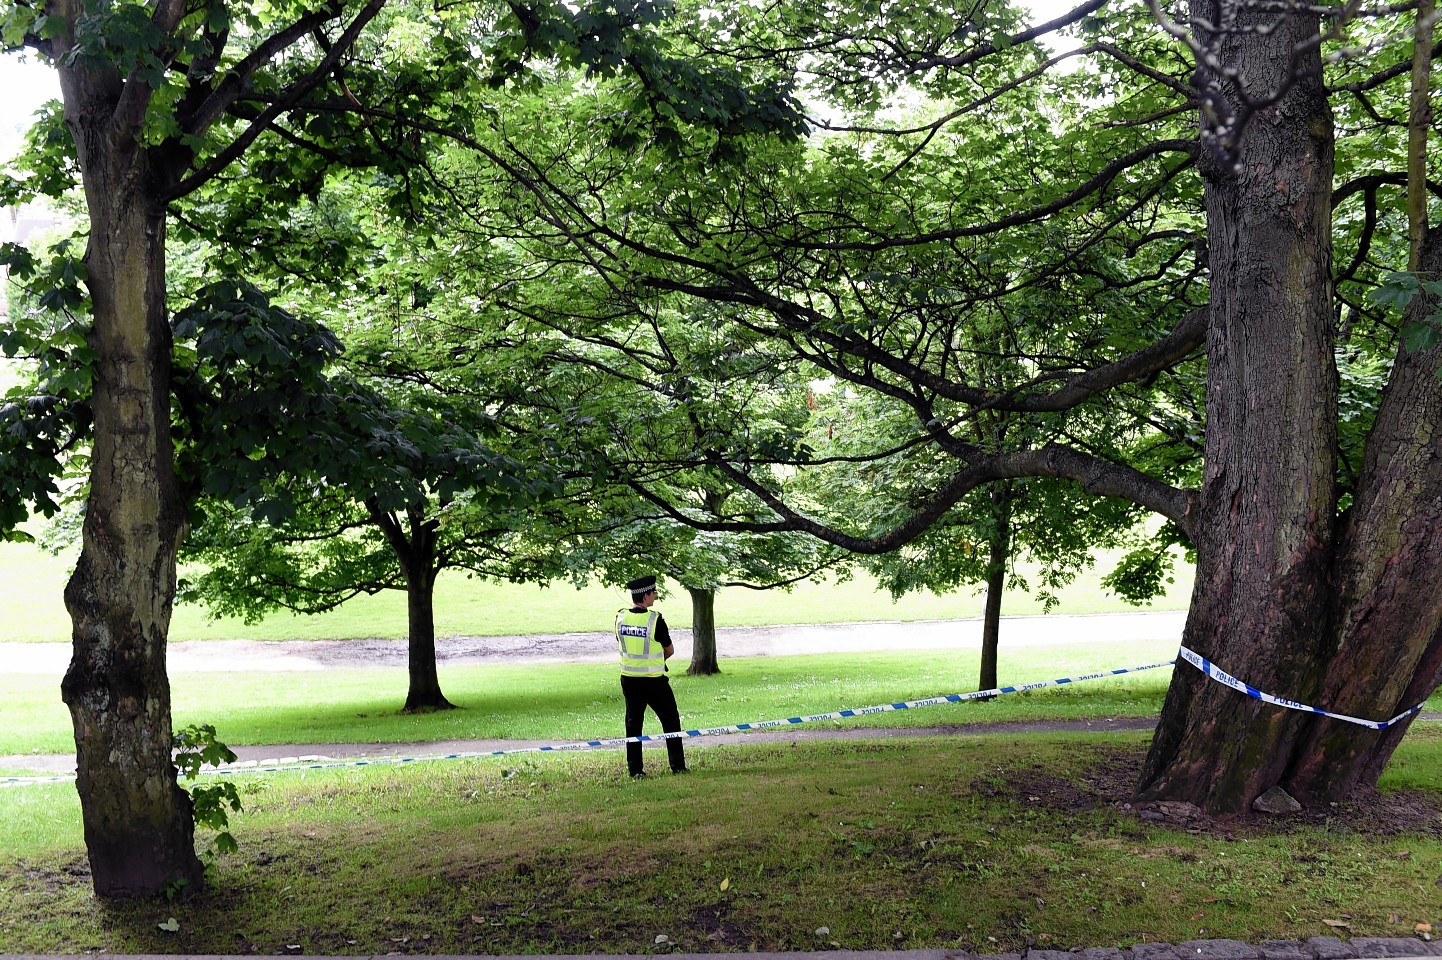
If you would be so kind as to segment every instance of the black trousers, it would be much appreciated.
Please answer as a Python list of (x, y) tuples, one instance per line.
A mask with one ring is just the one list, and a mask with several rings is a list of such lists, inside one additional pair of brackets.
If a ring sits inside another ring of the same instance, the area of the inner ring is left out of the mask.
[[(628, 738), (642, 735), (645, 712), (648, 707), (655, 713), (661, 724), (663, 732), (681, 731), (679, 710), (668, 677), (637, 677), (621, 676), (621, 685), (625, 703), (625, 733)], [(670, 768), (673, 772), (686, 769), (684, 754), (683, 738), (671, 738), (666, 740)], [(635, 775), (643, 772), (642, 743), (626, 743), (626, 754), (628, 774)]]

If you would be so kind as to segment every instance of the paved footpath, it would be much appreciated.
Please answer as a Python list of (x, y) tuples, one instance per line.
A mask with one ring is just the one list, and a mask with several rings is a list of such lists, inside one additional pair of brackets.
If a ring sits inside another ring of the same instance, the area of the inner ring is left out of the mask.
[[(717, 648), (723, 658), (906, 649), (949, 650), (980, 650), (982, 620), (964, 619), (717, 628)], [(405, 668), (408, 661), (407, 641), (358, 638), (339, 640), (258, 641), (248, 640), (174, 641), (166, 646), (170, 674), (229, 672), (300, 672), (342, 668), (375, 667)], [(1173, 656), (1185, 622), (1185, 611), (1002, 617), (1002, 644), (1007, 648), (1064, 643), (1123, 642), (1137, 645), (1138, 656)], [(435, 638), (440, 667), (496, 663), (610, 662), (616, 657), (614, 636), (603, 629), (587, 633), (498, 636), (447, 636)], [(69, 642), (0, 643), (0, 674), (62, 676), (71, 657)], [(686, 627), (673, 630), (677, 662), (688, 662), (692, 653), (692, 631)]]
[[(561, 741), (500, 739), (459, 739), (402, 743), (345, 743), (232, 746), (239, 760), (229, 768), (244, 772), (246, 768), (301, 765), (387, 762), (403, 758), (413, 759), (494, 754), (503, 751), (531, 750)], [(1152, 718), (1122, 718), (1084, 720), (951, 724), (942, 726), (877, 728), (861, 726), (831, 727), (784, 726), (780, 728), (687, 739), (687, 748), (711, 746), (832, 739), (889, 739), (932, 736), (993, 735), (1045, 732), (1109, 732), (1153, 729), (1156, 721)], [(75, 754), (32, 754), (0, 755), (0, 769), (27, 770), (27, 775), (74, 774)], [(648, 749), (662, 749), (665, 743), (658, 740), (643, 745)], [(620, 744), (597, 749), (621, 750)]]
[[(727, 957), (746, 957), (752, 960), (967, 960), (973, 956), (996, 960), (1425, 960), (1442, 957), (1442, 945), (1413, 938), (1356, 938), (1347, 942), (1334, 937), (1315, 937), (1305, 941), (1265, 941), (1254, 946), (1236, 940), (1197, 940), (1174, 945), (1154, 943), (1139, 944), (1125, 950), (1116, 948), (1081, 948), (1070, 950), (1033, 949), (1018, 953), (976, 955), (957, 950), (933, 949), (898, 951), (857, 951), (722, 953), (664, 953), (669, 960), (720, 960)], [(233, 960), (229, 957), (174, 955), (124, 955), (149, 960)], [(655, 955), (632, 955), (607, 955), (608, 960), (654, 960)], [(536, 960), (536, 955), (498, 956), (491, 960)], [(312, 960), (362, 960), (358, 957), (317, 957)], [(32, 954), (2, 960), (42, 960)], [(459, 960), (463, 958), (434, 955), (429, 960)], [(380, 960), (387, 955), (376, 955), (365, 960)], [(43, 960), (56, 960), (56, 955), (46, 955)]]

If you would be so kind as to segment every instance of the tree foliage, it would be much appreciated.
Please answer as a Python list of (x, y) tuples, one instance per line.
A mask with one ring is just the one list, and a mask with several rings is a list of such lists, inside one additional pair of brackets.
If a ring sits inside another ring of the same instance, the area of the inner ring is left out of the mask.
[[(175, 555), (187, 519), (170, 429), (171, 330), (166, 285), (168, 220), (174, 213), (182, 241), (224, 238), (262, 248), (297, 199), (314, 195), (334, 169), (368, 170), (386, 179), (392, 210), (412, 214), (427, 207), (431, 179), (420, 176), (441, 142), (466, 139), (496, 86), (525, 80), (517, 64), (546, 60), (636, 78), (635, 102), (724, 126), (794, 125), (795, 112), (781, 87), (765, 83), (752, 95), (698, 97), (728, 79), (669, 52), (657, 24), (668, 8), (650, 3), (596, 6), (473, 4), (436, 10), (398, 2), (232, 4), (218, 0), (147, 3), (64, 0), (41, 7), (17, 0), (0, 5), (0, 48), (28, 47), (56, 66), (62, 83), (64, 128), (51, 126), (34, 176), (0, 185), (5, 203), (37, 190), (54, 195), (77, 183), (84, 191), (89, 230), (82, 290), (90, 311), (85, 343), (94, 353), (92, 448), (81, 556), (67, 593), (77, 652), (61, 690), (75, 723), (82, 799), (96, 890), (102, 896), (143, 896), (200, 877), (186, 795), (177, 787), (168, 747), (171, 735), (163, 652), (174, 588)], [(121, 725), (116, 705), (131, 694), (140, 690), (143, 719)], [(20, 488), (33, 497), (48, 497), (43, 463)]]
[[(1442, 656), (1436, 604), (1420, 602), (1406, 640), (1392, 637), (1373, 611), (1409, 605), (1388, 592), (1387, 554), (1429, 581), (1441, 573), (1419, 553), (1437, 512), (1427, 471), (1438, 453), (1397, 419), (1410, 403), (1434, 416), (1432, 308), (1415, 299), (1405, 330), (1368, 295), (1403, 257), (1395, 198), (1403, 184), (1407, 14), (1349, 8), (1323, 24), (1314, 13), (1222, 4), (1160, 31), (1144, 12), (1083, 4), (1043, 29), (1029, 29), (1011, 12), (889, 6), (854, 14), (773, 6), (725, 37), (685, 34), (714, 57), (772, 56), (807, 77), (814, 134), (806, 143), (698, 137), (681, 144), (608, 138), (598, 129), (619, 110), (617, 93), (598, 83), (524, 125), (494, 123), (486, 142), (501, 174), (525, 186), (519, 204), (481, 211), (482, 231), (547, 264), (545, 287), (520, 286), (510, 297), (542, 337), (561, 341), (668, 412), (634, 400), (636, 434), (594, 435), (612, 461), (651, 466), (653, 478), (706, 470), (733, 485), (731, 517), (698, 519), (657, 485), (639, 485), (652, 504), (674, 520), (721, 533), (803, 531), (844, 549), (879, 556), (945, 535), (970, 497), (1000, 486), (1062, 481), (1087, 494), (1125, 501), (1165, 519), (1159, 538), (1133, 555), (1111, 581), (1134, 595), (1158, 586), (1168, 545), (1195, 546), (1201, 568), (1187, 642), (1232, 663), (1255, 684), (1391, 716), (1436, 686)], [(1236, 811), (1279, 781), (1307, 798), (1330, 797), (1372, 782), (1396, 741), (1253, 707), (1179, 667), (1143, 792)], [(780, 396), (779, 369), (868, 397), (868, 430), (857, 451), (823, 451), (807, 416), (791, 422), (753, 415), (759, 395)], [(1070, 23), (1083, 47), (1052, 58), (1034, 40)], [(844, 489), (849, 476), (871, 509), (849, 512), (817, 492)], [(677, 338), (659, 318), (676, 309), (695, 319), (696, 335)], [(1138, 515), (1121, 506), (1095, 536), (1121, 535)], [(1383, 489), (1405, 476), (1413, 495), (1384, 507)], [(1090, 69), (1060, 73), (1057, 61), (1076, 57)], [(1235, 740), (1246, 747), (1221, 755), (1211, 745)]]

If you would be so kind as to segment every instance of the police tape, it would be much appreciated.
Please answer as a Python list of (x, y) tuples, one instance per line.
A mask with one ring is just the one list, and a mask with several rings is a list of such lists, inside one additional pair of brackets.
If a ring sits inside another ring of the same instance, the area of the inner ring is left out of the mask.
[(1384, 730), (1421, 711), (1426, 703), (1420, 703), (1408, 709), (1389, 720), (1381, 721), (1372, 721), (1333, 712), (1320, 708), (1272, 695), (1259, 690), (1223, 671), (1208, 659), (1183, 646), (1179, 650), (1179, 657), (1203, 672), (1206, 676), (1250, 697), (1276, 706), (1322, 716), (1376, 730)]
[[(227, 775), (312, 770), (484, 758), (534, 753), (559, 752), (618, 746), (634, 742), (641, 743), (761, 730), (828, 720), (837, 720), (936, 705), (982, 699), (1111, 677), (1174, 665), (1175, 659), (1139, 666), (965, 693), (801, 716), (633, 737), (606, 738), (549, 745), (490, 751), (465, 752), (407, 757), (384, 757), (344, 760), (319, 758), (315, 761), (280, 762), (260, 761), (240, 762), (200, 771), (202, 775)], [(0, 777), (0, 786), (74, 781), (75, 773), (45, 777)]]
[[(632, 737), (605, 738), (558, 744), (497, 750), (413, 756), (336, 760), (328, 758), (300, 758), (295, 761), (248, 761), (200, 771), (202, 775), (227, 775), (344, 768), (486, 758), (533, 753), (562, 752), (668, 740), (762, 730), (828, 720), (837, 720), (942, 704), (989, 698), (1099, 679), (1174, 665), (1176, 659), (1152, 664), (979, 691), (849, 709), (826, 713)], [(1322, 716), (1382, 731), (1423, 709), (1422, 702), (1387, 721), (1368, 721), (1268, 694), (1239, 680), (1190, 649), (1181, 646), (1178, 656), (1211, 678), (1250, 697), (1277, 706)], [(75, 773), (43, 777), (0, 777), (0, 786), (74, 781)]]

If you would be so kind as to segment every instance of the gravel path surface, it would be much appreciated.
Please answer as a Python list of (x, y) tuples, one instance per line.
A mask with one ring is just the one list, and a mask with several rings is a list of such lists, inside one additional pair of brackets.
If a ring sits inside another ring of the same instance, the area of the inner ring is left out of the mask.
[[(722, 658), (830, 652), (837, 653), (887, 649), (959, 649), (980, 648), (981, 620), (965, 620), (859, 623), (763, 627), (719, 627), (717, 643)], [(218, 640), (173, 642), (167, 650), (170, 673), (241, 671), (315, 671), (333, 668), (406, 666), (406, 640), (349, 639), (343, 640), (285, 641)], [(1151, 640), (1180, 640), (1186, 613), (1176, 611), (1081, 616), (1040, 616), (1003, 618), (1002, 641), (1009, 647), (1064, 642)], [(501, 662), (556, 662), (605, 661), (615, 657), (613, 637), (602, 629), (592, 633), (437, 638), (437, 656), (442, 666)], [(0, 674), (63, 674), (70, 656), (69, 643), (0, 643)], [(679, 660), (691, 659), (691, 630), (673, 630)]]
[[(788, 727), (686, 739), (687, 749), (733, 744), (775, 742), (791, 743), (828, 739), (888, 739), (914, 737), (966, 735), (999, 735), (1044, 732), (1150, 730), (1156, 725), (1153, 718), (1107, 718), (1087, 721), (1043, 721), (947, 725), (905, 728), (829, 727)], [(461, 739), (407, 743), (348, 743), (233, 746), (240, 764), (255, 766), (396, 758), (419, 758), (520, 750), (550, 745), (557, 741), (537, 740)], [(19, 769), (30, 775), (73, 774), (76, 760), (72, 754), (36, 754), (0, 755), (0, 769)], [(646, 744), (646, 749), (661, 749), (661, 741)]]

